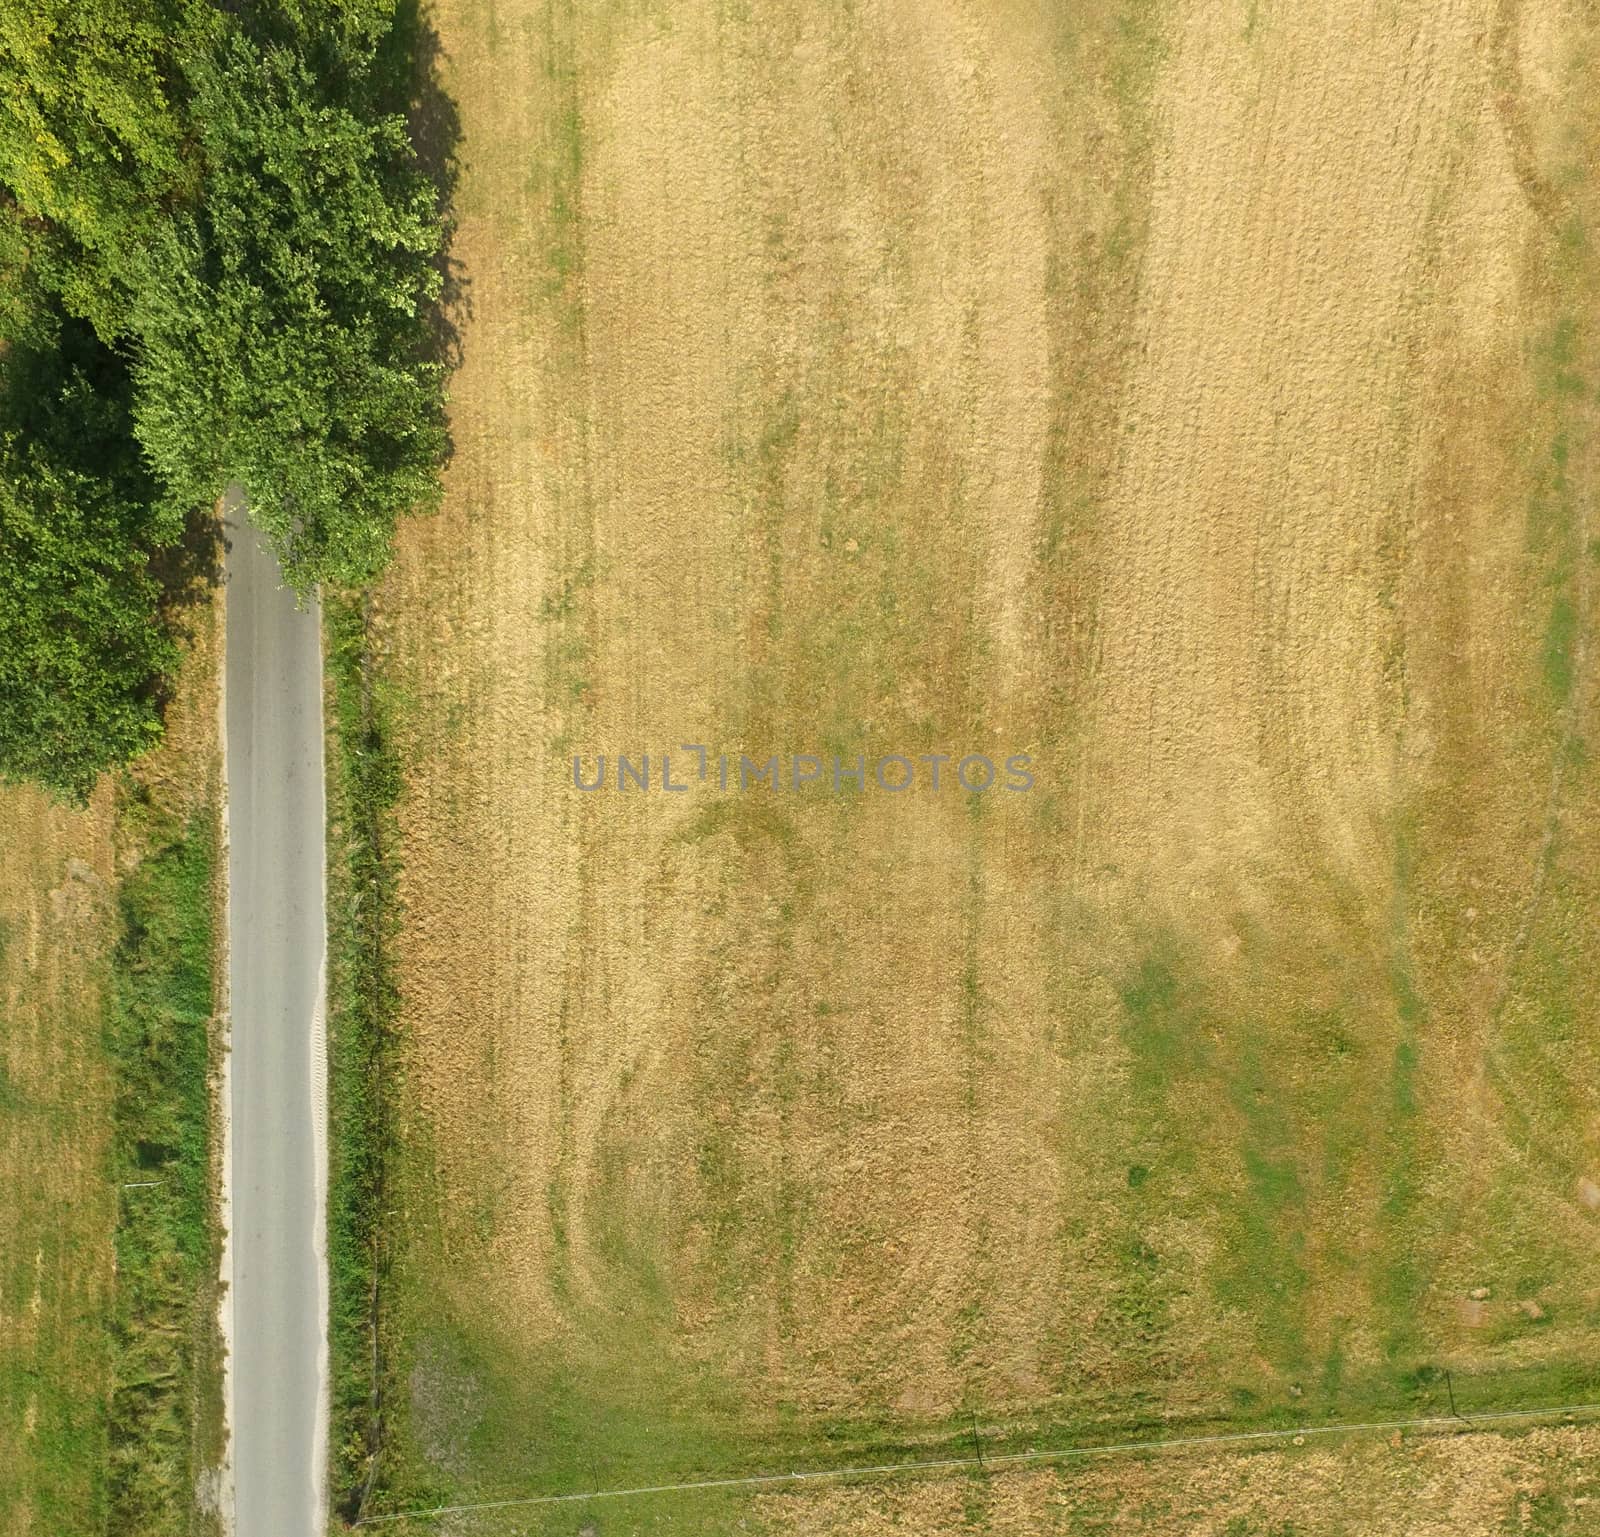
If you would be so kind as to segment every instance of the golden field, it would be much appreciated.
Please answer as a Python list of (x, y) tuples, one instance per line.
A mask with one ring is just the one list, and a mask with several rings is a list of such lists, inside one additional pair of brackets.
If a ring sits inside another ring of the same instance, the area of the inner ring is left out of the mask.
[[(1593, 718), (1596, 20), (1577, 3), (1209, 4), (641, 4), (444, 0), (431, 15), (461, 129), (454, 254), (465, 288), (445, 511), (405, 528), (376, 622), (400, 709), (404, 1093), (388, 1338), (395, 1384), (379, 1509), (937, 1455), (1122, 1435), (1316, 1419), (1587, 1402), (1600, 1315), (1600, 1038), (1589, 984), (1600, 947), (1600, 784), (1584, 750)], [(1155, 1498), (1161, 1463), (1024, 1475), (733, 1501), (728, 1531), (1233, 1530), (1151, 1504), (1139, 1526), (1093, 1526), (1084, 1511)], [(1455, 1452), (1441, 1442), (1396, 1486), (1365, 1451), (1191, 1461), (1202, 1504), (1255, 1477), (1333, 1504), (1301, 1532), (1474, 1530), (1412, 1495), (1459, 1477), (1489, 1504), (1589, 1433), (1552, 1433)], [(694, 743), (717, 755), (1030, 754), (1030, 792), (726, 791), (692, 777)], [(571, 759), (650, 754), (693, 778), (686, 794), (576, 791)], [(650, 1516), (572, 1506), (548, 1530), (719, 1529), (723, 1515), (664, 1499)], [(1414, 1523), (1329, 1491), (1404, 1487)], [(452, 1519), (462, 1531), (545, 1530), (527, 1513)], [(1569, 1478), (1551, 1520), (1577, 1521)]]
[(4, 1027), (0, 1042), (0, 1292), (0, 1530), (7, 1536), (88, 1529), (95, 1511), (104, 1433), (99, 1414), (107, 1377), (102, 1337), (82, 1324), (109, 1308), (114, 1196), (104, 1175), (111, 1095), (109, 1068), (100, 1051), (100, 971), (111, 933), (109, 887), (113, 864), (109, 797), (103, 793), (86, 813), (62, 810), (36, 792), (6, 789), (0, 802), (0, 921)]

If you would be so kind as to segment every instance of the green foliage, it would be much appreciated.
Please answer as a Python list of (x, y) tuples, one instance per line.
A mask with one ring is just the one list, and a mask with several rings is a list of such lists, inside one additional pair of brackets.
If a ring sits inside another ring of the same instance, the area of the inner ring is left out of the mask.
[(357, 1514), (381, 1443), (383, 1375), (378, 1312), (385, 1276), (383, 1237), (384, 1181), (392, 1152), (391, 1079), (398, 994), (391, 943), (398, 919), (393, 810), (402, 784), (381, 688), (373, 677), (362, 604), (337, 597), (325, 604), (328, 668), (333, 684), (334, 750), (331, 780), (334, 857), (329, 878), (330, 1016), (330, 1140), (329, 1227), (332, 1496), (346, 1517)]
[(188, 148), (178, 50), (209, 21), (208, 7), (180, 0), (0, 0), (0, 180), (34, 231), (33, 261), (47, 270), (49, 287), (60, 294), (69, 313), (89, 320), (105, 341), (126, 329), (129, 261), (151, 235), (174, 200), (194, 195), (197, 168)]
[(265, 42), (238, 30), (223, 36), (192, 64), (197, 125), (209, 174), (198, 208), (174, 221), (152, 249), (136, 315), (141, 340), (139, 433), (178, 507), (204, 503), (231, 477), (245, 486), (254, 520), (268, 535), (294, 585), (365, 583), (387, 563), (396, 516), (434, 501), (445, 443), (440, 368), (426, 359), (423, 310), (439, 291), (434, 261), (441, 233), (434, 190), (415, 167), (404, 120), (377, 109), (369, 26), (359, 26), (341, 54), (340, 34), (299, 35), (285, 13), (272, 13), (278, 24)]
[(388, 109), (408, 71), (393, 0), (260, 0), (223, 8), (196, 0), (0, 0), (0, 337), (11, 409), (0, 439), (0, 709), (0, 773), (83, 798), (103, 769), (131, 758), (160, 738), (163, 685), (177, 661), (151, 559), (236, 479), (295, 586), (364, 583), (384, 567), (399, 514), (434, 502), (445, 445), (441, 367), (429, 359), (428, 307), (438, 294), (441, 223), (436, 192), (417, 167), (404, 119)]
[(160, 587), (148, 569), (151, 548), (174, 539), (179, 530), (151, 513), (151, 484), (128, 431), (128, 386), (125, 370), (80, 322), (64, 321), (58, 350), (7, 354), (0, 420), (0, 777), (35, 781), (69, 797), (84, 798), (103, 769), (135, 756), (159, 740), (161, 690), (178, 662), (175, 643), (159, 618)]
[(18, 346), (33, 350), (47, 350), (55, 345), (57, 332), (55, 301), (43, 281), (33, 254), (37, 236), (29, 229), (25, 214), (14, 204), (0, 199), (0, 345)]
[(151, 829), (159, 841), (125, 882), (120, 895), (122, 934), (114, 956), (107, 1041), (117, 1072), (114, 1168), (119, 1190), (116, 1311), (112, 1342), (108, 1537), (147, 1537), (189, 1530), (198, 1457), (193, 1434), (198, 1370), (197, 1343), (207, 1328), (199, 1313), (217, 1269), (219, 1239), (211, 1201), (212, 904), (215, 839), (210, 820), (200, 816), (186, 829), (175, 825)]

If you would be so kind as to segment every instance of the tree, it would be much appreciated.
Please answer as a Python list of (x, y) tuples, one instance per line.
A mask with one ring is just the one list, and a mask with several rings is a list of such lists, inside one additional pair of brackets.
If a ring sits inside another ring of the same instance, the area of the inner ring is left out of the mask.
[(7, 354), (0, 443), (0, 777), (34, 781), (70, 798), (85, 799), (102, 770), (138, 755), (161, 739), (160, 697), (177, 664), (177, 649), (160, 615), (161, 588), (149, 570), (152, 550), (177, 538), (178, 528), (151, 517), (153, 486), (130, 435), (127, 369), (82, 323), (61, 321), (58, 349)]
[(208, 5), (190, 0), (0, 0), (0, 179), (20, 216), (31, 224), (30, 260), (72, 315), (88, 319), (108, 343), (126, 328), (130, 296), (128, 267), (174, 204), (193, 197), (199, 182), (184, 111), (187, 88), (179, 59), (218, 20)]
[[(366, 583), (387, 563), (397, 515), (437, 499), (437, 468), (445, 448), (440, 366), (427, 360), (424, 308), (439, 291), (433, 260), (441, 235), (434, 190), (417, 170), (403, 118), (376, 110), (365, 87), (371, 39), (361, 30), (337, 64), (311, 68), (307, 43), (284, 43), (284, 25), (265, 40), (234, 29), (193, 64), (194, 105), (208, 177), (198, 206), (174, 220), (151, 249), (134, 321), (140, 338), (136, 430), (179, 507), (215, 496), (226, 478), (237, 478), (294, 585)], [(319, 33), (314, 44), (325, 53), (339, 40)]]
[(0, 0), (0, 669), (0, 777), (31, 778), (83, 797), (100, 769), (131, 757), (160, 737), (160, 702), (176, 660), (150, 558), (237, 478), (294, 585), (367, 583), (387, 563), (397, 516), (435, 501), (445, 444), (441, 367), (429, 359), (427, 308), (438, 292), (439, 213), (435, 191), (417, 167), (404, 120), (386, 105), (404, 78), (404, 41), (390, 0)]

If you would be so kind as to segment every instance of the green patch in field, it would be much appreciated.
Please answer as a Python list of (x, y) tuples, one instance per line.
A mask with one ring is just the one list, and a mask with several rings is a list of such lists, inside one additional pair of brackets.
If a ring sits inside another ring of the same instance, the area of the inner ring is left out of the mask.
[(1162, 944), (1146, 953), (1119, 991), (1124, 1012), (1123, 1035), (1131, 1054), (1135, 1093), (1152, 1100), (1164, 1095), (1178, 1074), (1197, 1071), (1207, 1062), (1198, 1004), (1188, 983), (1180, 980), (1181, 959), (1170, 945)]
[[(1586, 388), (1581, 369), (1582, 334), (1577, 316), (1571, 311), (1560, 313), (1534, 344), (1535, 377), (1541, 393), (1558, 399), (1581, 397)], [(1573, 242), (1570, 255), (1581, 253), (1581, 242)]]
[[(1363, 1270), (1377, 1264), (1377, 1286), (1394, 1314), (1412, 1317), (1423, 1272), (1413, 1259), (1422, 1242), (1416, 1212), (1419, 1151), (1415, 1141), (1420, 1004), (1403, 965), (1384, 975), (1380, 957), (1364, 957), (1355, 940), (1332, 946), (1312, 938), (1263, 933), (1241, 916), (1233, 924), (1252, 962), (1248, 973), (1207, 968), (1171, 933), (1149, 940), (1118, 986), (1121, 1038), (1128, 1055), (1122, 1208), (1134, 1222), (1131, 1232), (1159, 1261), (1111, 1268), (1123, 1315), (1139, 1321), (1147, 1355), (1160, 1340), (1152, 1284), (1172, 1300), (1205, 1279), (1224, 1320), (1248, 1330), (1260, 1358), (1287, 1382), (1311, 1381), (1335, 1344), (1327, 1288), (1363, 1287)], [(1313, 1261), (1304, 1236), (1325, 1226), (1321, 1212), (1362, 1198), (1377, 1157), (1383, 1239), (1372, 1256), (1352, 1233), (1327, 1232)], [(1220, 1239), (1201, 1275), (1181, 1253), (1169, 1268), (1150, 1233), (1204, 1221)], [(1377, 1088), (1385, 1097), (1370, 1115), (1353, 1113)], [(1371, 1048), (1387, 1036), (1387, 1073)], [(1405, 1358), (1411, 1345), (1397, 1340), (1396, 1354)], [(1340, 928), (1349, 920), (1335, 900)]]
[(1414, 982), (1409, 934), (1414, 893), (1414, 854), (1411, 829), (1402, 823), (1395, 832), (1389, 978), (1396, 1032), (1386, 1088), (1387, 1108), (1383, 1131), (1379, 1230), (1382, 1240), (1373, 1291), (1384, 1320), (1384, 1351), (1396, 1366), (1415, 1356), (1422, 1346), (1419, 1308), (1428, 1277), (1422, 1250), (1423, 1234), (1417, 1216), (1423, 1176), (1418, 1078), (1426, 1009)]
[[(540, 155), (529, 170), (526, 192), (545, 207), (538, 226), (543, 235), (542, 265), (544, 273), (542, 298), (558, 321), (569, 343), (581, 335), (583, 316), (582, 278), (584, 266), (582, 191), (585, 160), (585, 139), (580, 77), (574, 53), (574, 17), (571, 5), (551, 0), (547, 10), (544, 101), (548, 120)], [(523, 211), (515, 210), (520, 223)]]
[(1231, 1214), (1231, 1253), (1216, 1282), (1217, 1300), (1250, 1316), (1263, 1349), (1281, 1370), (1298, 1375), (1306, 1365), (1302, 1318), (1307, 1279), (1303, 1253), (1305, 1198), (1291, 1123), (1285, 1110), (1282, 1085), (1270, 1081), (1263, 1065), (1260, 1044), (1247, 1037), (1241, 1064), (1234, 1070), (1227, 1091), (1242, 1128), (1240, 1152), (1244, 1169), (1243, 1197)]
[(0, 1060), (0, 1113), (11, 1114), (19, 1114), (32, 1107), (12, 1079), (3, 1060)]
[(1128, 1056), (1127, 1151), (1136, 1159), (1128, 1174), (1129, 1202), (1112, 1236), (1105, 1264), (1108, 1304), (1097, 1326), (1123, 1363), (1134, 1400), (1156, 1391), (1169, 1370), (1174, 1302), (1185, 1284), (1183, 1264), (1174, 1265), (1155, 1236), (1165, 1216), (1186, 1204), (1182, 1191), (1195, 1165), (1197, 1146), (1184, 1119), (1171, 1113), (1171, 1106), (1211, 1061), (1203, 1037), (1203, 1010), (1188, 963), (1172, 936), (1156, 937), (1118, 985), (1121, 1037)]
[(1512, 972), (1485, 1065), (1515, 1157), (1498, 1170), (1479, 1229), (1478, 1264), (1485, 1283), (1538, 1302), (1546, 1309), (1580, 1302), (1573, 1274), (1570, 1220), (1573, 1184), (1582, 1169), (1581, 1144), (1574, 1133), (1592, 1113), (1586, 1087), (1600, 1070), (1600, 1052), (1586, 1024), (1592, 991), (1582, 954), (1572, 946), (1569, 914), (1591, 910), (1597, 894), (1590, 873), (1564, 854), (1558, 842), (1552, 854), (1541, 901)]
[(29, 1511), (41, 1533), (100, 1532), (106, 1521), (106, 1426), (103, 1405), (79, 1383), (10, 1364), (0, 1369), (0, 1425), (33, 1425), (26, 1458), (6, 1459), (0, 1466), (0, 1511)]
[(1541, 651), (1542, 673), (1546, 687), (1557, 703), (1565, 703), (1571, 693), (1574, 681), (1574, 657), (1578, 635), (1579, 619), (1575, 599), (1569, 592), (1558, 592), (1552, 602), (1545, 628)]
[(697, 1380), (663, 1349), (659, 1317), (642, 1318), (627, 1308), (616, 1310), (562, 1349), (528, 1361), (463, 1320), (451, 1325), (446, 1312), (429, 1309), (429, 1330), (446, 1344), (460, 1374), (472, 1382), (475, 1413), (461, 1435), (467, 1467), (494, 1470), (491, 1482), (480, 1477), (451, 1485), (485, 1499), (511, 1490), (521, 1494), (561, 1493), (709, 1476), (743, 1462), (746, 1452), (734, 1427), (739, 1407), (710, 1380)]

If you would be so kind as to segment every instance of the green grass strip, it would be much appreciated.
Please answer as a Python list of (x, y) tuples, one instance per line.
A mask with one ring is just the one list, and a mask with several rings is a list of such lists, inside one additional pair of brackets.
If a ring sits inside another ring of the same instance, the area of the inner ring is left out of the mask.
[(382, 691), (376, 682), (368, 643), (366, 600), (358, 597), (329, 599), (324, 610), (328, 674), (331, 685), (329, 931), (329, 1079), (330, 1169), (328, 1204), (331, 1381), (330, 1486), (332, 1507), (347, 1521), (357, 1518), (371, 1491), (382, 1443), (383, 1412), (380, 1311), (385, 1258), (382, 1218), (386, 1165), (391, 1141), (392, 1058), (398, 995), (391, 952), (397, 922), (394, 811), (401, 781), (398, 761), (388, 737)]
[(152, 849), (126, 878), (119, 893), (120, 936), (114, 951), (106, 1021), (107, 1048), (116, 1072), (112, 1174), (118, 1186), (117, 1275), (112, 1326), (107, 1537), (154, 1537), (214, 1529), (195, 1503), (196, 1480), (206, 1459), (198, 1428), (221, 1410), (209, 1388), (217, 1363), (215, 1304), (220, 1240), (211, 1157), (216, 830), (208, 813), (184, 825), (155, 826)]

